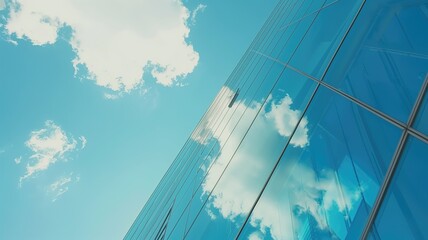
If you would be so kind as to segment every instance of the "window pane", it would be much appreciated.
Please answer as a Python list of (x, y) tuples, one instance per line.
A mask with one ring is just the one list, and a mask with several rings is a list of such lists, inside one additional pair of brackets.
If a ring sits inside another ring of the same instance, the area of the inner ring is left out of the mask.
[(362, 10), (335, 59), (325, 79), (326, 82), (340, 89), (402, 122), (406, 123), (428, 69), (428, 33), (426, 29), (428, 25), (427, 1), (413, 1), (412, 5), (405, 1), (381, 0), (379, 1), (366, 1)]
[(186, 221), (188, 215), (189, 209), (189, 207), (187, 207), (181, 215), (180, 217), (181, 217), (185, 220), (183, 221), (179, 221), (177, 224), (177, 221), (168, 223), (167, 231), (165, 235), (167, 238), (165, 239), (183, 239), (185, 231), (185, 227)]
[(319, 10), (320, 7), (322, 7), (324, 1), (311, 0), (307, 0), (305, 1), (301, 1), (301, 5), (300, 5), (298, 10), (295, 13), (291, 21), (287, 22), (283, 25), (283, 27), (295, 22), (300, 21), (302, 18), (307, 16), (314, 12), (315, 10)]
[(375, 228), (372, 228), (371, 235), (372, 239), (428, 239), (427, 219), (428, 213), (428, 191), (426, 185), (428, 178), (427, 172), (428, 168), (427, 155), (428, 157), (428, 144), (425, 143), (413, 137), (409, 138), (401, 157), (399, 163), (375, 221)]
[(288, 63), (291, 57), (300, 43), (303, 38), (316, 17), (317, 13), (312, 13), (298, 22), (291, 25), (287, 27), (287, 31), (290, 30), (288, 35), (286, 41), (280, 42), (283, 43), (281, 48), (277, 50), (278, 51), (272, 54), (279, 60), (284, 63)]
[[(201, 122), (201, 128), (193, 133), (191, 138), (196, 144), (188, 155), (191, 163), (185, 166), (182, 179), (177, 179), (172, 184), (171, 188), (174, 194), (169, 196), (169, 201), (173, 201), (175, 205), (172, 211), (167, 230), (166, 231), (166, 236), (170, 235), (176, 225), (182, 226), (186, 223), (187, 215), (183, 214), (183, 211), (190, 211), (190, 201), (194, 196), (196, 191), (194, 186), (199, 186), (202, 182), (206, 175), (206, 171), (210, 168), (218, 155), (220, 151), (227, 152), (221, 156), (228, 159), (231, 157), (227, 153), (233, 153), (238, 146), (239, 142), (224, 141), (230, 138), (239, 139), (244, 137), (245, 130), (248, 129), (252, 121), (261, 107), (261, 104), (255, 105), (250, 103), (259, 102), (266, 98), (276, 81), (284, 70), (284, 66), (271, 60), (257, 55), (258, 61), (263, 62), (256, 68), (245, 70), (245, 75), (249, 71), (246, 83), (239, 81), (241, 86), (236, 86), (236, 88), (241, 88), (240, 92), (234, 104), (230, 105), (230, 100), (234, 95), (234, 91), (226, 86), (222, 89), (226, 97), (226, 101), (220, 102), (219, 109), (213, 111), (207, 114)], [(174, 230), (174, 234), (179, 234), (179, 230)]]
[(308, 9), (304, 7), (309, 1), (297, 1), (292, 3), (292, 10), (283, 13), (285, 19), (284, 23), (279, 22), (281, 25), (278, 30), (273, 32), (271, 37), (269, 36), (268, 40), (260, 47), (256, 47), (254, 50), (274, 58), (277, 58), (279, 53), (288, 45), (291, 36), (293, 35), (300, 20), (294, 21), (293, 20), (298, 12), (299, 11), (305, 11)]
[(312, 0), (306, 0), (304, 1), (300, 1), (290, 2), (290, 7), (289, 11), (283, 12), (283, 21), (279, 21), (280, 27), (274, 31), (271, 35), (267, 36), (267, 41), (261, 46), (254, 47), (254, 51), (259, 52), (279, 60), (284, 63), (288, 62), (289, 58), (299, 43), (302, 37), (307, 30), (320, 9), (323, 7), (324, 1)]
[[(413, 127), (417, 130), (428, 136), (428, 93), (425, 93), (425, 96), (421, 106), (420, 106), (418, 114), (414, 124)], [(428, 81), (428, 77), (427, 75), (427, 80), (425, 81)]]
[[(253, 107), (262, 106), (255, 120), (244, 139), (239, 133), (239, 139), (233, 136), (227, 141), (239, 143), (239, 148), (235, 151), (229, 152), (222, 149), (202, 184), (197, 196), (193, 199), (189, 219), (196, 219), (194, 223), (189, 221), (190, 228), (187, 239), (230, 239), (234, 237), (255, 200), (274, 164), (277, 160), (287, 141), (301, 116), (302, 112), (315, 88), (315, 82), (287, 69), (286, 69), (274, 90), (264, 101), (256, 101), (249, 104), (248, 111), (254, 111)], [(304, 147), (307, 141), (304, 126), (297, 130), (303, 134), (301, 138), (291, 142), (294, 147)], [(246, 132), (247, 128), (240, 130)], [(223, 138), (218, 141), (225, 141)]]
[(270, 18), (267, 22), (267, 27), (262, 29), (260, 33), (260, 38), (257, 43), (252, 46), (254, 50), (255, 49), (266, 54), (270, 53), (272, 49), (281, 37), (283, 28), (283, 26), (291, 21), (294, 16), (296, 11), (300, 6), (302, 2), (301, 0), (291, 0), (289, 1), (281, 1), (279, 7), (275, 9)]
[(332, 4), (320, 11), (305, 37), (297, 50), (291, 60), (290, 65), (314, 77), (319, 79), (324, 72), (333, 54), (336, 50), (346, 31), (349, 27), (361, 4), (361, 0), (351, 2), (342, 0)]
[(271, 41), (280, 25), (282, 20), (287, 17), (284, 13), (288, 12), (295, 4), (297, 0), (291, 1), (284, 1), (278, 2), (278, 4), (268, 18), (261, 29), (257, 34), (256, 38), (253, 41), (250, 47), (257, 49), (259, 49)]
[[(302, 148), (288, 146), (274, 174), (245, 227), (239, 239), (247, 239), (253, 236), (263, 239), (358, 239), (364, 226), (400, 137), (401, 130), (353, 103), (321, 86), (318, 91), (305, 116), (308, 128), (309, 142)], [(302, 137), (297, 131), (293, 136), (291, 142)]]

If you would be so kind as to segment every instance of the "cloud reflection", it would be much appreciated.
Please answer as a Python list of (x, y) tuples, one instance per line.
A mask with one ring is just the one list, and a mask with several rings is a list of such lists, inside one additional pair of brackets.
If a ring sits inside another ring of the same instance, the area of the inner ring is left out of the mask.
[[(290, 137), (295, 131), (290, 143), (293, 148), (302, 149), (309, 146), (308, 127), (309, 122), (306, 117), (301, 118), (301, 111), (295, 108), (292, 97), (285, 92), (279, 97), (269, 96), (264, 105), (260, 102), (236, 101), (234, 108), (237, 115), (245, 114), (237, 128), (232, 124), (221, 123), (218, 128), (225, 131), (214, 131), (217, 127), (214, 120), (219, 117), (209, 113), (201, 128), (192, 136), (193, 140), (205, 145), (209, 143), (211, 138), (218, 142), (219, 146), (224, 146), (204, 169), (209, 170), (202, 185), (203, 195), (207, 196), (212, 190), (220, 177), (222, 178), (211, 195), (205, 209), (209, 216), (214, 220), (219, 218), (238, 223), (247, 215), (260, 191), (260, 177), (260, 173), (266, 173), (271, 171), (274, 162), (279, 156), (274, 150), (276, 145), (285, 143), (285, 139)], [(328, 232), (328, 211), (334, 211), (344, 215), (361, 199), (360, 189), (350, 189), (339, 182), (335, 171), (331, 169), (324, 169), (320, 172), (316, 172), (312, 167), (296, 161), (282, 171), (285, 178), (270, 184), (276, 191), (264, 194), (262, 203), (256, 207), (250, 220), (251, 226), (260, 230), (250, 233), (249, 239), (263, 239), (268, 236), (274, 239), (295, 239), (296, 230), (305, 225), (310, 217), (320, 231)], [(251, 124), (251, 136), (247, 135), (245, 140), (247, 144), (239, 144), (245, 132), (250, 126), (252, 117), (256, 117), (259, 110), (258, 119)], [(234, 96), (233, 91), (225, 87), (223, 90), (227, 96)], [(221, 175), (233, 155), (233, 164), (229, 165), (226, 174)], [(236, 146), (239, 146), (239, 154), (235, 154)]]
[(351, 189), (339, 182), (335, 172), (329, 169), (325, 169), (320, 172), (316, 172), (313, 168), (303, 163), (296, 162), (288, 164), (284, 167), (280, 175), (285, 177), (282, 181), (270, 181), (277, 186), (271, 186), (270, 190), (274, 189), (277, 191), (267, 191), (263, 198), (256, 207), (250, 219), (250, 223), (254, 228), (259, 228), (264, 235), (268, 228), (273, 239), (294, 239), (298, 238), (298, 230), (305, 229), (308, 222), (315, 222), (315, 226), (320, 232), (324, 232), (331, 237), (335, 237), (334, 233), (330, 231), (330, 223), (328, 217), (330, 213), (335, 212), (345, 216), (361, 199), (361, 192), (357, 189)]

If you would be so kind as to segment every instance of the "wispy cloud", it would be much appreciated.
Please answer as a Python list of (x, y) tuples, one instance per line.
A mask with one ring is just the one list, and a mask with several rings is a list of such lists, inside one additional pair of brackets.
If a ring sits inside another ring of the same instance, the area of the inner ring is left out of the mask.
[(20, 164), (22, 160), (22, 156), (18, 156), (20, 157), (16, 157), (14, 160), (14, 161), (16, 164)]
[(119, 98), (120, 96), (121, 95), (117, 94), (104, 93), (104, 98), (110, 100), (114, 100)]
[(60, 0), (14, 0), (11, 5), (9, 16), (5, 25), (6, 33), (18, 39), (28, 39), (35, 45), (53, 44), (58, 40), (58, 31), (66, 26), (71, 28), (71, 38), (67, 40), (75, 53), (75, 57), (72, 62), (76, 73), (88, 73), (87, 77), (95, 81), (99, 85), (115, 91), (128, 92), (144, 84), (144, 70), (149, 71), (159, 84), (166, 86), (178, 85), (180, 79), (193, 71), (199, 60), (199, 55), (187, 41), (190, 30), (188, 22), (190, 17), (189, 11), (183, 4), (181, 0), (130, 0), (125, 3), (117, 0), (106, 2), (99, 0), (90, 1)]
[(191, 22), (194, 26), (196, 23), (196, 18), (198, 14), (204, 12), (207, 6), (208, 5), (200, 4), (192, 11), (191, 18)]
[(79, 139), (81, 143), (81, 149), (84, 149), (86, 147), (87, 141), (87, 140), (85, 136), (80, 136)]
[(49, 185), (48, 193), (52, 195), (52, 202), (54, 202), (61, 196), (69, 190), (69, 185), (73, 182), (78, 182), (80, 179), (80, 177), (76, 176), (77, 177), (73, 177), (73, 173), (70, 173), (68, 176), (64, 177), (62, 177), (56, 181)]
[[(45, 122), (44, 128), (30, 132), (30, 138), (24, 143), (33, 153), (30, 157), (30, 162), (26, 166), (26, 174), (20, 178), (20, 184), (26, 179), (39, 172), (47, 170), (49, 166), (64, 158), (66, 153), (76, 150), (77, 142), (72, 136), (68, 135), (57, 125), (53, 121), (49, 120)], [(83, 146), (84, 141), (86, 145), (86, 139), (82, 137), (81, 141)]]

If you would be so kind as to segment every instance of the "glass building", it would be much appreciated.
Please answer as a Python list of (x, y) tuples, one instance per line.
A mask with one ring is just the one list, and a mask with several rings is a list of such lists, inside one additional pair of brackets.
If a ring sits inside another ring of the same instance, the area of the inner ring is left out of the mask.
[(428, 96), (426, 92), (428, 80), (428, 0), (282, 0), (278, 4), (224, 85), (127, 233), (125, 239), (376, 239), (428, 239)]

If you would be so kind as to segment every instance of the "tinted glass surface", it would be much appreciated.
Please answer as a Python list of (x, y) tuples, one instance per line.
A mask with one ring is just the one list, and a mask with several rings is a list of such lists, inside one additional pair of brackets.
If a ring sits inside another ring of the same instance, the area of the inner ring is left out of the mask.
[(343, 37), (361, 4), (361, 1), (337, 1), (329, 5), (320, 11), (305, 36), (294, 55), (289, 64), (293, 67), (298, 69), (314, 77), (319, 79), (323, 74), (327, 65), (330, 61), (333, 54), (336, 50)]
[(425, 96), (421, 106), (419, 109), (418, 114), (415, 120), (415, 122), (413, 126), (414, 128), (427, 136), (428, 136), (428, 94), (426, 93), (425, 92)]
[(397, 168), (377, 216), (374, 227), (371, 232), (371, 239), (428, 239), (428, 210), (427, 206), (428, 200), (428, 189), (426, 185), (428, 178), (427, 172), (428, 168), (428, 145), (420, 140), (410, 136), (402, 154)]
[[(306, 145), (302, 147), (288, 146), (275, 172), (261, 198), (254, 210), (239, 239), (246, 239), (257, 236), (261, 239), (358, 239), (363, 229), (370, 210), (374, 203), (379, 189), (401, 134), (401, 130), (337, 94), (325, 89), (321, 86), (318, 91), (306, 114), (308, 141)], [(291, 141), (302, 137), (297, 131)]]
[(366, 1), (356, 21), (333, 62), (332, 69), (326, 77), (325, 81), (353, 96), (395, 118), (402, 122), (406, 123), (428, 69), (428, 32), (425, 27), (428, 26), (427, 1), (403, 1), (383, 0), (381, 1)]
[[(193, 200), (188, 223), (190, 228), (187, 239), (229, 239), (234, 237), (256, 198), (258, 193), (294, 129), (297, 125), (302, 113), (315, 87), (315, 82), (287, 69), (281, 77), (273, 92), (261, 102), (252, 102), (248, 111), (254, 111), (256, 106), (262, 106), (250, 128), (243, 138), (228, 140), (234, 142), (239, 142), (239, 148), (232, 153), (222, 150), (203, 183), (201, 184), (200, 195)], [(299, 148), (304, 146), (307, 142), (306, 129), (304, 124), (296, 130), (302, 137), (291, 141), (292, 145)], [(219, 229), (228, 229), (228, 231), (219, 231)], [(225, 158), (221, 157), (224, 155), (231, 157)]]

